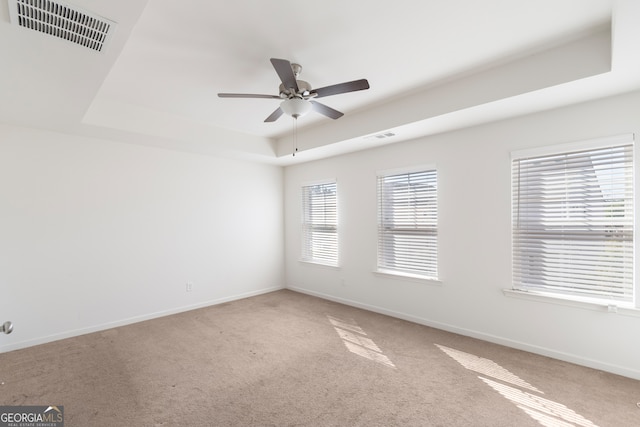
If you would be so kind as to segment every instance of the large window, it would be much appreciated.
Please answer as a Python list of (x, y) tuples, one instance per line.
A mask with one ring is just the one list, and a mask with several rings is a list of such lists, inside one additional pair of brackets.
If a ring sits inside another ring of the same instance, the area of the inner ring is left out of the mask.
[(625, 136), (590, 143), (539, 154), (523, 152), (512, 155), (513, 287), (518, 290), (610, 301), (634, 303), (634, 245), (633, 136)]
[(398, 274), (413, 275), (433, 279), (438, 278), (437, 259), (437, 170), (429, 169), (414, 172), (382, 174), (378, 175), (378, 271)]
[(338, 266), (337, 201), (337, 189), (336, 182), (329, 182), (302, 186), (302, 260), (306, 261), (334, 266)]

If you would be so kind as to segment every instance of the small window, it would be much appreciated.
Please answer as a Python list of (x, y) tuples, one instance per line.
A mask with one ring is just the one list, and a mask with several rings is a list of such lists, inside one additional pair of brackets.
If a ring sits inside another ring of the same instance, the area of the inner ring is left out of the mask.
[(512, 157), (512, 206), (513, 284), (515, 289), (582, 298), (633, 303), (634, 297), (634, 233), (633, 136), (607, 141), (606, 145), (589, 144), (588, 148), (565, 150), (533, 156), (521, 153)]
[(320, 183), (302, 187), (302, 260), (305, 261), (334, 266), (338, 265), (337, 194), (336, 182)]
[(437, 218), (437, 170), (423, 170), (415, 172), (394, 174), (385, 174), (378, 176), (378, 271), (404, 275), (413, 275), (430, 279), (437, 279), (438, 275), (437, 249), (438, 243)]

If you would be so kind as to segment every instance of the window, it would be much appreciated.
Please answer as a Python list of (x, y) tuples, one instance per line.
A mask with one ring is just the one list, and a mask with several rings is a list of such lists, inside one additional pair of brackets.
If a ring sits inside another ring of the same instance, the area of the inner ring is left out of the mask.
[(337, 205), (337, 187), (335, 182), (330, 182), (304, 186), (302, 188), (302, 261), (338, 266)]
[(634, 303), (634, 246), (633, 135), (590, 143), (582, 148), (572, 145), (572, 150), (531, 156), (526, 153), (514, 154), (512, 162), (512, 200), (513, 282), (514, 289), (547, 293), (564, 296)]
[(437, 280), (437, 177), (436, 170), (424, 170), (415, 172), (395, 174), (383, 174), (378, 177), (378, 271), (409, 275), (414, 275)]

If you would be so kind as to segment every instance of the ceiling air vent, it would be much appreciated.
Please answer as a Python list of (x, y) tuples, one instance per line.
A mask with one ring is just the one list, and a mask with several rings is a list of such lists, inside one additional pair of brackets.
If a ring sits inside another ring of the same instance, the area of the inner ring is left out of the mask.
[(392, 137), (396, 135), (395, 133), (388, 131), (386, 132), (380, 133), (366, 136), (364, 139), (383, 139)]
[(375, 138), (381, 139), (388, 138), (394, 136), (395, 136), (395, 134), (391, 132), (387, 132), (383, 133), (374, 135)]
[(115, 23), (91, 13), (63, 3), (46, 0), (8, 0), (11, 19), (13, 24), (63, 39), (80, 45), (101, 53), (115, 28)]

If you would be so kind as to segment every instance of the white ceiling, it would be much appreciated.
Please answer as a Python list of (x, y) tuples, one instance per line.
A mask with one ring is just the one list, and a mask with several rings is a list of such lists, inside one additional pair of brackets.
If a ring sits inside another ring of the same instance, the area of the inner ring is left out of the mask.
[[(41, 128), (125, 142), (158, 146), (200, 153), (236, 156), (283, 165), (393, 142), (624, 92), (640, 88), (640, 1), (631, 0), (397, 0), (389, 7), (362, 0), (325, 0), (321, 2), (245, 0), (228, 1), (216, 0), (78, 0), (66, 2), (118, 22), (117, 31), (104, 52), (100, 53), (11, 24), (6, 0), (0, 0), (0, 51), (3, 65), (0, 69), (0, 122)], [(299, 156), (291, 157), (292, 118), (284, 116), (274, 123), (262, 122), (279, 105), (276, 99), (220, 99), (217, 92), (278, 94), (279, 79), (268, 60), (273, 57), (286, 59), (304, 66), (300, 78), (318, 87), (367, 77), (371, 89), (323, 98), (321, 102), (346, 114), (335, 121), (313, 112), (298, 120)], [(383, 140), (370, 136), (390, 130), (397, 135)]]

